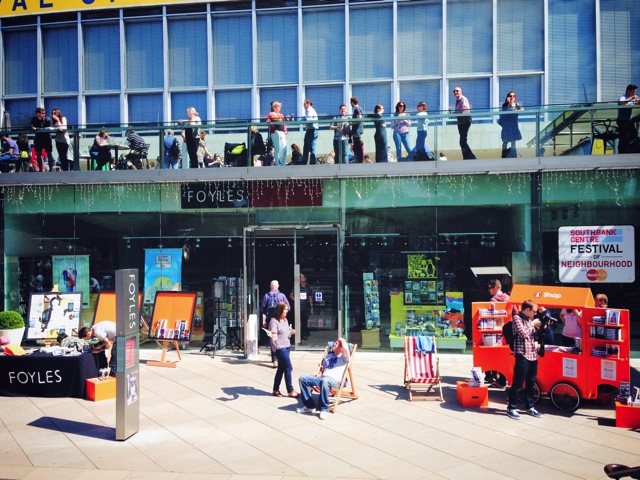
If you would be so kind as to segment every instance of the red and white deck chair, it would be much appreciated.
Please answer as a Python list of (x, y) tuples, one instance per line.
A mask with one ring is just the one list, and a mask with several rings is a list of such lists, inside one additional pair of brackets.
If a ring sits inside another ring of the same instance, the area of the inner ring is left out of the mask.
[(418, 394), (425, 399), (428, 394), (432, 392), (437, 394), (435, 387), (439, 387), (439, 400), (443, 401), (441, 378), (439, 370), (439, 361), (438, 357), (435, 337), (422, 337), (406, 336), (404, 346), (405, 369), (404, 378), (404, 384), (408, 391), (409, 401), (412, 401), (413, 394)]

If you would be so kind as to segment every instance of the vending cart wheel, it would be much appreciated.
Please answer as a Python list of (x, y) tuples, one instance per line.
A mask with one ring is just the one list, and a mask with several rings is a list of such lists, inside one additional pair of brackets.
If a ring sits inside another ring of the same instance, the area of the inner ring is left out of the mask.
[[(540, 386), (537, 381), (536, 383), (535, 381), (534, 388), (534, 404), (537, 403), (541, 395), (541, 391)], [(523, 388), (519, 391), (519, 400), (526, 405), (527, 404), (525, 391), (523, 386)]]
[(572, 412), (578, 409), (580, 402), (580, 397), (579, 393), (575, 387), (568, 383), (560, 382), (553, 386), (550, 392), (550, 397), (554, 405), (559, 409), (563, 411)]

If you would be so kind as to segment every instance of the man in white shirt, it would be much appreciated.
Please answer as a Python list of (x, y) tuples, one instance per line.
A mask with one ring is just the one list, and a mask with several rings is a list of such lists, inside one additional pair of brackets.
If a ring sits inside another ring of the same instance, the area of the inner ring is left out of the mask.
[[(319, 410), (319, 418), (324, 421), (328, 415), (328, 399), (331, 388), (339, 388), (345, 370), (349, 362), (350, 354), (348, 344), (344, 338), (338, 338), (333, 344), (330, 351), (324, 358), (320, 373), (316, 375), (301, 376), (299, 379), (301, 398), (304, 406), (300, 408), (296, 409), (297, 413), (314, 414), (315, 410)], [(312, 387), (320, 387), (320, 394), (317, 407), (312, 397)]]
[[(304, 166), (308, 163), (315, 166), (317, 160), (316, 153), (316, 140), (317, 142), (319, 124), (315, 122), (311, 123), (305, 124), (305, 135), (303, 145), (303, 154), (302, 158)], [(313, 102), (310, 98), (305, 99), (303, 104), (304, 108), (304, 120), (311, 121), (319, 119), (313, 106)]]
[(84, 327), (79, 330), (78, 334), (78, 338), (85, 340), (89, 340), (93, 338), (99, 338), (105, 350), (111, 350), (111, 354), (108, 367), (110, 367), (112, 376), (115, 376), (117, 370), (116, 359), (116, 353), (113, 349), (116, 341), (117, 332), (116, 327), (116, 323), (112, 321), (103, 321), (95, 323), (92, 327)]

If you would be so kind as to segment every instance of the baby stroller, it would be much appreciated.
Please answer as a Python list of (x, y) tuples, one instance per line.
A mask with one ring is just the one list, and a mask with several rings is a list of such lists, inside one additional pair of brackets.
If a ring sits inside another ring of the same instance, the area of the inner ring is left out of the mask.
[(229, 166), (238, 167), (242, 166), (247, 167), (247, 150), (246, 145), (243, 141), (243, 143), (225, 143), (224, 150), (224, 162), (225, 166)]
[(144, 169), (148, 162), (147, 156), (148, 154), (149, 144), (144, 144), (144, 147), (138, 149), (132, 148), (129, 153), (120, 156), (116, 163), (116, 170), (139, 170)]

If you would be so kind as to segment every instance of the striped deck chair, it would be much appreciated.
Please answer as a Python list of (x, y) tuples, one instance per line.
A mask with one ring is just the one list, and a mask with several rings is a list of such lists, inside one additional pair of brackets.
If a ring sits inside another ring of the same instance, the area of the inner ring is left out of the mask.
[[(340, 388), (331, 388), (330, 395), (334, 397), (329, 409), (330, 412), (335, 413), (335, 410), (340, 403), (342, 397), (347, 397), (353, 400), (358, 398), (356, 391), (351, 368), (358, 345), (349, 343), (350, 356), (349, 361), (344, 371), (340, 384)], [(319, 374), (326, 355), (330, 352), (334, 342), (331, 340), (325, 348), (318, 373)], [(314, 387), (314, 392), (319, 393), (319, 388)]]
[[(435, 387), (439, 387), (439, 400), (443, 401), (441, 378), (439, 370), (439, 361), (438, 357), (435, 337), (422, 337), (406, 336), (404, 346), (405, 369), (404, 376), (404, 384), (408, 391), (409, 401), (412, 401), (413, 393), (418, 394), (425, 399), (428, 394), (432, 391), (437, 394)], [(417, 343), (420, 346), (427, 345), (433, 348), (431, 353), (418, 352), (416, 348)]]

